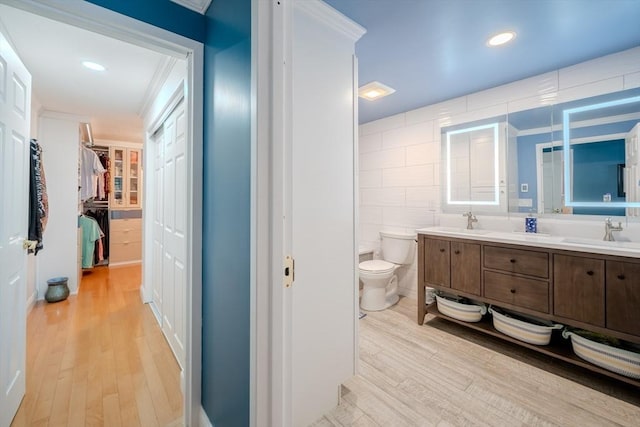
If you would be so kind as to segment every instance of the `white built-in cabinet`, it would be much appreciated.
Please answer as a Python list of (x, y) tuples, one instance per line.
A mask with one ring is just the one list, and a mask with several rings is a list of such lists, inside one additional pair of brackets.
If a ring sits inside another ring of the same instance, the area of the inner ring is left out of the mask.
[(110, 205), (112, 209), (132, 209), (141, 208), (142, 204), (142, 187), (141, 150), (137, 148), (110, 147), (111, 171), (111, 184), (112, 188)]
[(285, 288), (284, 315), (285, 346), (283, 355), (285, 384), (284, 415), (272, 425), (295, 426), (309, 425), (338, 404), (340, 385), (355, 374), (358, 312), (358, 281), (356, 232), (357, 204), (357, 111), (357, 61), (355, 55), (355, 42), (364, 34), (364, 29), (320, 1), (297, 1), (293, 2), (292, 45), (291, 58), (285, 58), (284, 67), (290, 66), (291, 105), (284, 105), (291, 113), (291, 138), (284, 150), (285, 168), (285, 205), (284, 222), (285, 232), (284, 255), (291, 255), (295, 261), (294, 281), (290, 288)]

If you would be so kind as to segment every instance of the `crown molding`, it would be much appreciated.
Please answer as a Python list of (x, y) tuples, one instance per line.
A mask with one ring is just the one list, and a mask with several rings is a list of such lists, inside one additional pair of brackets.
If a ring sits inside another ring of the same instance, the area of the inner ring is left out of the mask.
[(327, 4), (320, 0), (294, 0), (293, 3), (295, 7), (340, 32), (351, 39), (355, 42), (361, 38), (366, 33), (366, 29), (345, 16)]
[(197, 12), (201, 14), (205, 14), (212, 0), (170, 0), (184, 7), (192, 10)]

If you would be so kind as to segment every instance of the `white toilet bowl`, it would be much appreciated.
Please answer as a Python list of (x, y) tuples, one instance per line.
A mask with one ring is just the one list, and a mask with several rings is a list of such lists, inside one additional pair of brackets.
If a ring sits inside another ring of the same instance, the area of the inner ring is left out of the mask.
[(399, 299), (398, 292), (398, 280), (395, 272), (400, 266), (410, 264), (413, 260), (415, 249), (415, 235), (409, 234), (385, 232), (380, 231), (382, 260), (373, 260), (361, 262), (359, 266), (359, 273), (363, 286), (360, 304), (361, 308), (368, 311), (378, 311), (383, 310), (397, 303)]
[(360, 304), (361, 308), (368, 311), (378, 311), (383, 310), (393, 305), (398, 301), (399, 297), (397, 293), (397, 276), (393, 273), (400, 266), (383, 260), (371, 260), (360, 263), (359, 268), (359, 274), (363, 284), (363, 289)]

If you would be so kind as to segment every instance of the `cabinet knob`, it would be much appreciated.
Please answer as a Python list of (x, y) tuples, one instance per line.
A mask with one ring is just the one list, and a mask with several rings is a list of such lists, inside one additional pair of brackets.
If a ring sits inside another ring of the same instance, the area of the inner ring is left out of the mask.
[(459, 250), (455, 250), (454, 253), (456, 254), (460, 254), (460, 251)]
[(443, 253), (444, 251), (445, 253), (445, 249), (444, 248), (440, 248), (439, 251)]
[(619, 280), (623, 280), (625, 279), (625, 275), (624, 274), (621, 274), (617, 275), (617, 277)]
[(516, 290), (512, 288), (511, 290), (510, 288), (510, 292), (513, 294), (517, 293), (516, 292)]
[(593, 276), (594, 274), (595, 273), (591, 270), (590, 270), (586, 272), (588, 274), (586, 275)]
[(516, 259), (512, 259), (514, 258), (510, 259), (511, 264), (512, 263), (516, 263)]

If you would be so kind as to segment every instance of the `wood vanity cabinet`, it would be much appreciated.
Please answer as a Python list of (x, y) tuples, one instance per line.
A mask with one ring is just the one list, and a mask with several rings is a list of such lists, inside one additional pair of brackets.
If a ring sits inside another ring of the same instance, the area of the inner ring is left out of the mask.
[(636, 336), (640, 336), (640, 264), (626, 262), (606, 260), (606, 328)]
[(481, 255), (480, 248), (480, 244), (459, 242), (452, 241), (450, 244), (451, 256), (450, 270), (451, 272), (451, 281), (450, 286), (452, 290), (474, 295), (480, 295), (481, 291), (480, 279), (481, 275), (480, 270), (480, 259)]
[(534, 346), (509, 337), (494, 329), (489, 316), (477, 323), (467, 323), (442, 315), (435, 304), (426, 306), (424, 294), (427, 286), (451, 294), (461, 296), (543, 319), (548, 319), (564, 325), (585, 329), (640, 344), (640, 258), (627, 257), (509, 243), (485, 241), (479, 237), (461, 238), (436, 235), (419, 234), (418, 297), (418, 323), (423, 324), (427, 311), (444, 318), (586, 368), (640, 386), (639, 381), (601, 369), (580, 359), (573, 354), (568, 341), (560, 339), (547, 346)]
[(430, 238), (424, 240), (424, 258), (430, 261), (424, 264), (424, 270), (423, 281), (430, 284), (445, 287), (450, 287), (450, 244), (448, 240), (434, 239)]
[(550, 295), (549, 274), (549, 256), (548, 252), (523, 250), (505, 247), (485, 245), (483, 252), (483, 280), (483, 297), (501, 303), (507, 303), (509, 307), (517, 307), (549, 314), (550, 309), (549, 304)]
[(558, 254), (554, 254), (553, 266), (554, 282), (554, 315), (565, 318), (605, 328), (605, 261), (600, 259)]
[(447, 288), (465, 293), (480, 295), (480, 244), (468, 243), (430, 238), (424, 241), (424, 258), (428, 260), (423, 271), (424, 282), (432, 286)]

